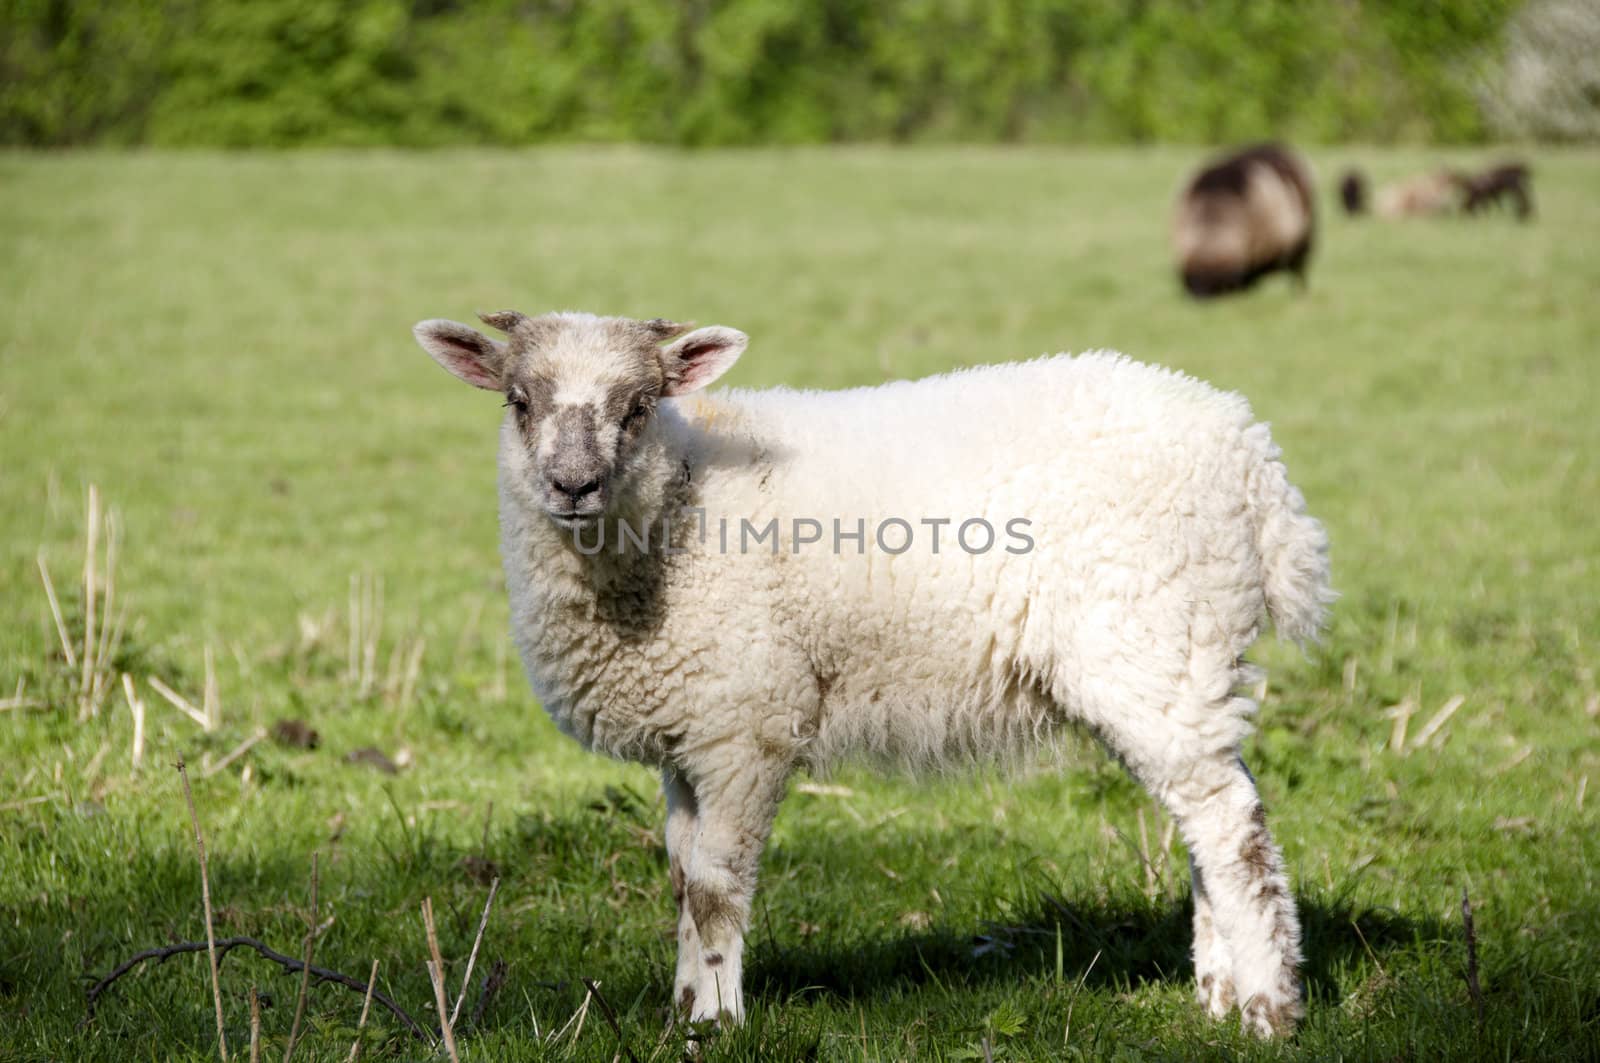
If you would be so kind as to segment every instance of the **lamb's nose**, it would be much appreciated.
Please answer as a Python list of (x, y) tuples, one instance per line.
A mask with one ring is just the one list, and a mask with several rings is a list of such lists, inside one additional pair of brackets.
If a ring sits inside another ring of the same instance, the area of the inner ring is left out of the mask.
[(583, 480), (575, 479), (568, 479), (558, 476), (551, 476), (550, 485), (555, 491), (575, 504), (581, 503), (598, 492), (601, 486), (600, 480), (596, 479)]

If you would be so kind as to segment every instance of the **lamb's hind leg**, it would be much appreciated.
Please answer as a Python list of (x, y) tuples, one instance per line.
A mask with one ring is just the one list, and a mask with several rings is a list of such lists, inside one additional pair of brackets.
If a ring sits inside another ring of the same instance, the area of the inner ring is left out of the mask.
[[(1282, 858), (1267, 829), (1265, 815), (1254, 781), (1235, 752), (1196, 758), (1150, 782), (1178, 822), (1196, 869), (1196, 968), (1202, 994), (1206, 994), (1205, 977), (1213, 977), (1207, 1007), (1215, 1014), (1231, 1003), (1220, 971), (1201, 967), (1215, 965), (1223, 955), (1231, 962), (1231, 989), (1247, 1029), (1264, 1036), (1290, 1034), (1303, 1014), (1300, 980), (1300, 928)], [(1204, 921), (1217, 939), (1202, 957)]]
[(1209, 1016), (1221, 1020), (1237, 1003), (1233, 972), (1233, 961), (1225, 940), (1216, 928), (1210, 899), (1206, 891), (1203, 875), (1191, 855), (1190, 861), (1193, 907), (1193, 957), (1197, 999)]

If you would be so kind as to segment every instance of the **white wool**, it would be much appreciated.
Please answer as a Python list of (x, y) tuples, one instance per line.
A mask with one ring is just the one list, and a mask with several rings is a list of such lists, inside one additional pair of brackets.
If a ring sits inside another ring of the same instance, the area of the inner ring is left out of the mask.
[[(1101, 352), (976, 368), (928, 379), (838, 392), (732, 390), (665, 401), (618, 489), (612, 512), (641, 526), (684, 502), (705, 510), (705, 544), (678, 522), (681, 555), (618, 553), (611, 532), (599, 557), (585, 557), (538, 506), (529, 456), (508, 416), (500, 458), (503, 547), (515, 636), (537, 695), (561, 728), (594, 750), (664, 768), (675, 886), (683, 908), (676, 994), (695, 1017), (741, 1016), (740, 955), (757, 860), (790, 771), (861, 755), (927, 770), (1033, 749), (1069, 723), (1087, 725), (1173, 812), (1206, 874), (1196, 876), (1196, 959), (1202, 1000), (1215, 1015), (1238, 1003), (1251, 1029), (1282, 1032), (1298, 1017), (1298, 928), (1281, 865), (1238, 751), (1255, 704), (1235, 691), (1247, 676), (1242, 658), (1268, 614), (1289, 638), (1314, 637), (1329, 599), (1325, 535), (1287, 479), (1269, 435), (1244, 400), (1183, 375)], [(954, 541), (960, 521), (982, 517), (998, 536), (987, 553), (970, 554)], [(898, 556), (880, 550), (873, 531), (891, 517), (909, 521), (916, 539)], [(738, 551), (740, 520), (758, 527), (778, 517), (781, 548)], [(832, 550), (834, 519), (848, 531), (865, 522), (865, 553)], [(819, 521), (823, 542), (793, 546), (795, 519)], [(1032, 550), (1008, 553), (1007, 522), (1024, 519)], [(949, 518), (935, 555), (924, 519)], [(722, 518), (732, 523), (731, 550), (718, 549)]]

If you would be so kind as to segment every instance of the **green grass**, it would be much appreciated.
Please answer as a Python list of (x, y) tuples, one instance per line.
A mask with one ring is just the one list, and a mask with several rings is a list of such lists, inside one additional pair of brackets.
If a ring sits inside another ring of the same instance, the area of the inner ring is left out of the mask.
[[(383, 986), (424, 1023), (432, 1014), (419, 902), (433, 897), (454, 992), (485, 895), (483, 860), (503, 879), (478, 968), (503, 957), (507, 983), (461, 1040), (469, 1059), (612, 1059), (617, 1039), (596, 1006), (555, 1040), (597, 978), (638, 1058), (678, 1059), (682, 1033), (661, 1034), (671, 981), (671, 912), (651, 774), (591, 757), (554, 732), (516, 674), (499, 690), (505, 612), (496, 557), (492, 459), (496, 404), (441, 374), (409, 340), (412, 321), (491, 308), (575, 308), (733, 324), (753, 336), (733, 382), (838, 387), (1059, 350), (1114, 347), (1249, 394), (1332, 538), (1340, 600), (1325, 645), (1307, 655), (1263, 643), (1272, 682), (1248, 753), (1290, 864), (1307, 925), (1309, 1019), (1293, 1043), (1258, 1046), (1191, 1004), (1184, 858), (1149, 799), (1087, 743), (1058, 768), (922, 783), (844, 772), (845, 793), (793, 793), (778, 821), (751, 930), (749, 1026), (708, 1041), (703, 1059), (1566, 1058), (1600, 1054), (1600, 791), (1600, 727), (1596, 679), (1600, 586), (1600, 154), (1536, 152), (1537, 221), (1349, 222), (1327, 210), (1306, 296), (1277, 279), (1249, 297), (1202, 307), (1180, 298), (1164, 244), (1170, 195), (1196, 151), (860, 150), (683, 154), (621, 150), (530, 153), (0, 156), (0, 687), (47, 703), (0, 712), (0, 1059), (105, 1060), (214, 1057), (215, 1029), (204, 957), (179, 957), (121, 980), (83, 1027), (85, 982), (140, 948), (204, 935), (192, 839), (173, 761), (188, 757), (208, 845), (219, 930), (299, 951), (311, 853), (321, 853), (322, 963), (362, 978), (377, 957)], [(143, 770), (130, 771), (131, 714), (118, 693), (81, 723), (34, 563), (42, 548), (72, 624), (81, 624), (84, 492), (93, 482), (121, 522), (116, 594), (131, 616), (117, 665), (137, 679), (149, 712)], [(426, 639), (417, 689), (407, 705), (345, 679), (351, 579), (383, 579), (380, 682), (395, 650)], [(272, 997), (262, 1020), (270, 1054), (283, 1052), (296, 981), (241, 953), (222, 967), (229, 1048), (244, 1051), (251, 984)], [(312, 991), (301, 1059), (343, 1059), (360, 1006), (355, 993), (324, 985)], [(1326, 187), (1350, 160), (1383, 177), (1493, 156), (1332, 150), (1314, 155)], [(212, 648), (223, 726), (205, 735), (143, 683), (153, 673), (197, 700)], [(200, 773), (262, 726), (294, 715), (322, 732), (315, 752), (263, 743), (209, 779)], [(1415, 703), (1410, 735), (1454, 695), (1465, 699), (1431, 746), (1402, 758), (1391, 746), (1390, 705)], [(425, 1056), (376, 1010), (367, 1031), (369, 1059)], [(1463, 888), (1475, 906), (1482, 1021), (1464, 980)], [(412, 761), (393, 778), (343, 758), (369, 744)], [(1142, 815), (1158, 874), (1150, 881), (1138, 852)]]

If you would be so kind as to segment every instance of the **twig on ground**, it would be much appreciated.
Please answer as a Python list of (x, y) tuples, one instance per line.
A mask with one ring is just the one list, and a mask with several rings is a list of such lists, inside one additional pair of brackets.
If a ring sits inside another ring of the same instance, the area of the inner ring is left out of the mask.
[(209, 778), (225, 770), (267, 736), (267, 731), (258, 728), (251, 736), (237, 746), (220, 760), (203, 771), (202, 779)]
[(205, 730), (210, 731), (209, 721), (205, 714), (156, 676), (152, 675), (147, 677), (147, 681), (152, 688), (166, 700), (188, 716)]
[[(88, 1018), (92, 1018), (99, 997), (116, 981), (146, 961), (164, 962), (172, 956), (208, 951), (207, 942), (178, 942), (142, 951), (129, 958), (92, 986), (87, 993)], [(340, 985), (359, 993), (371, 992), (372, 998), (389, 1010), (415, 1038), (430, 1045), (434, 1040), (431, 1035), (391, 998), (357, 979), (334, 970), (312, 966), (311, 973), (316, 982)], [(218, 966), (233, 949), (243, 947), (251, 949), (263, 958), (279, 965), (287, 975), (298, 973), (303, 966), (300, 960), (276, 951), (257, 939), (246, 936), (237, 936), (215, 941)]]
[(1465, 702), (1465, 695), (1457, 694), (1448, 700), (1427, 722), (1410, 742), (1410, 751), (1415, 751), (1423, 747), (1444, 725)]
[(312, 855), (311, 878), (311, 904), (307, 930), (303, 945), (304, 958), (294, 1014), (284, 1056), (284, 1063), (289, 1063), (297, 1043), (304, 1014), (310, 979), (310, 970), (317, 930), (319, 907), (318, 899), (319, 885), (319, 865), (318, 854), (314, 851)]
[(378, 968), (378, 960), (374, 958), (354, 1040), (346, 1063), (355, 1063), (359, 1056), (362, 1043), (362, 1033), (367, 1022), (372, 996), (372, 990), (376, 980)]
[(203, 840), (188, 778), (185, 764), (181, 758), (175, 766), (180, 776), (196, 843), (202, 879), (202, 897), (207, 940), (207, 949), (213, 992), (217, 1030), (219, 1055), (225, 1063), (227, 1055), (224, 1031), (224, 1021), (219, 976), (219, 965), (215, 942), (214, 927), (210, 895), (207, 863)]
[(444, 966), (438, 944), (431, 897), (426, 897), (421, 905), (429, 950), (432, 959), (428, 964), (428, 970), (433, 983), (441, 1030), (448, 1055), (453, 1063), (460, 1063), (454, 1040), (444, 986)]
[(1477, 941), (1468, 891), (1464, 886), (1461, 905), (1467, 953), (1466, 979), (1469, 995), (1473, 1003), (1477, 1024), (1481, 1031), (1484, 1021), (1484, 1000), (1479, 979), (1477, 948)]
[(492, 880), (462, 981), (460, 993), (450, 1013), (449, 1019), (450, 1025), (454, 1026), (459, 1016), (462, 1003), (470, 986), (470, 979), (486, 927), (490, 912), (498, 887), (499, 880), (498, 876)]
[(615, 1013), (609, 1003), (600, 991), (599, 983), (589, 978), (580, 979), (600, 1007), (603, 1017), (613, 1030), (618, 1040), (620, 1052), (632, 1063), (639, 1063), (628, 1045)]
[(497, 959), (484, 979), (478, 1000), (470, 1017), (470, 1025), (475, 1028), (479, 1027), (489, 1004), (505, 983), (508, 967), (503, 959)]

